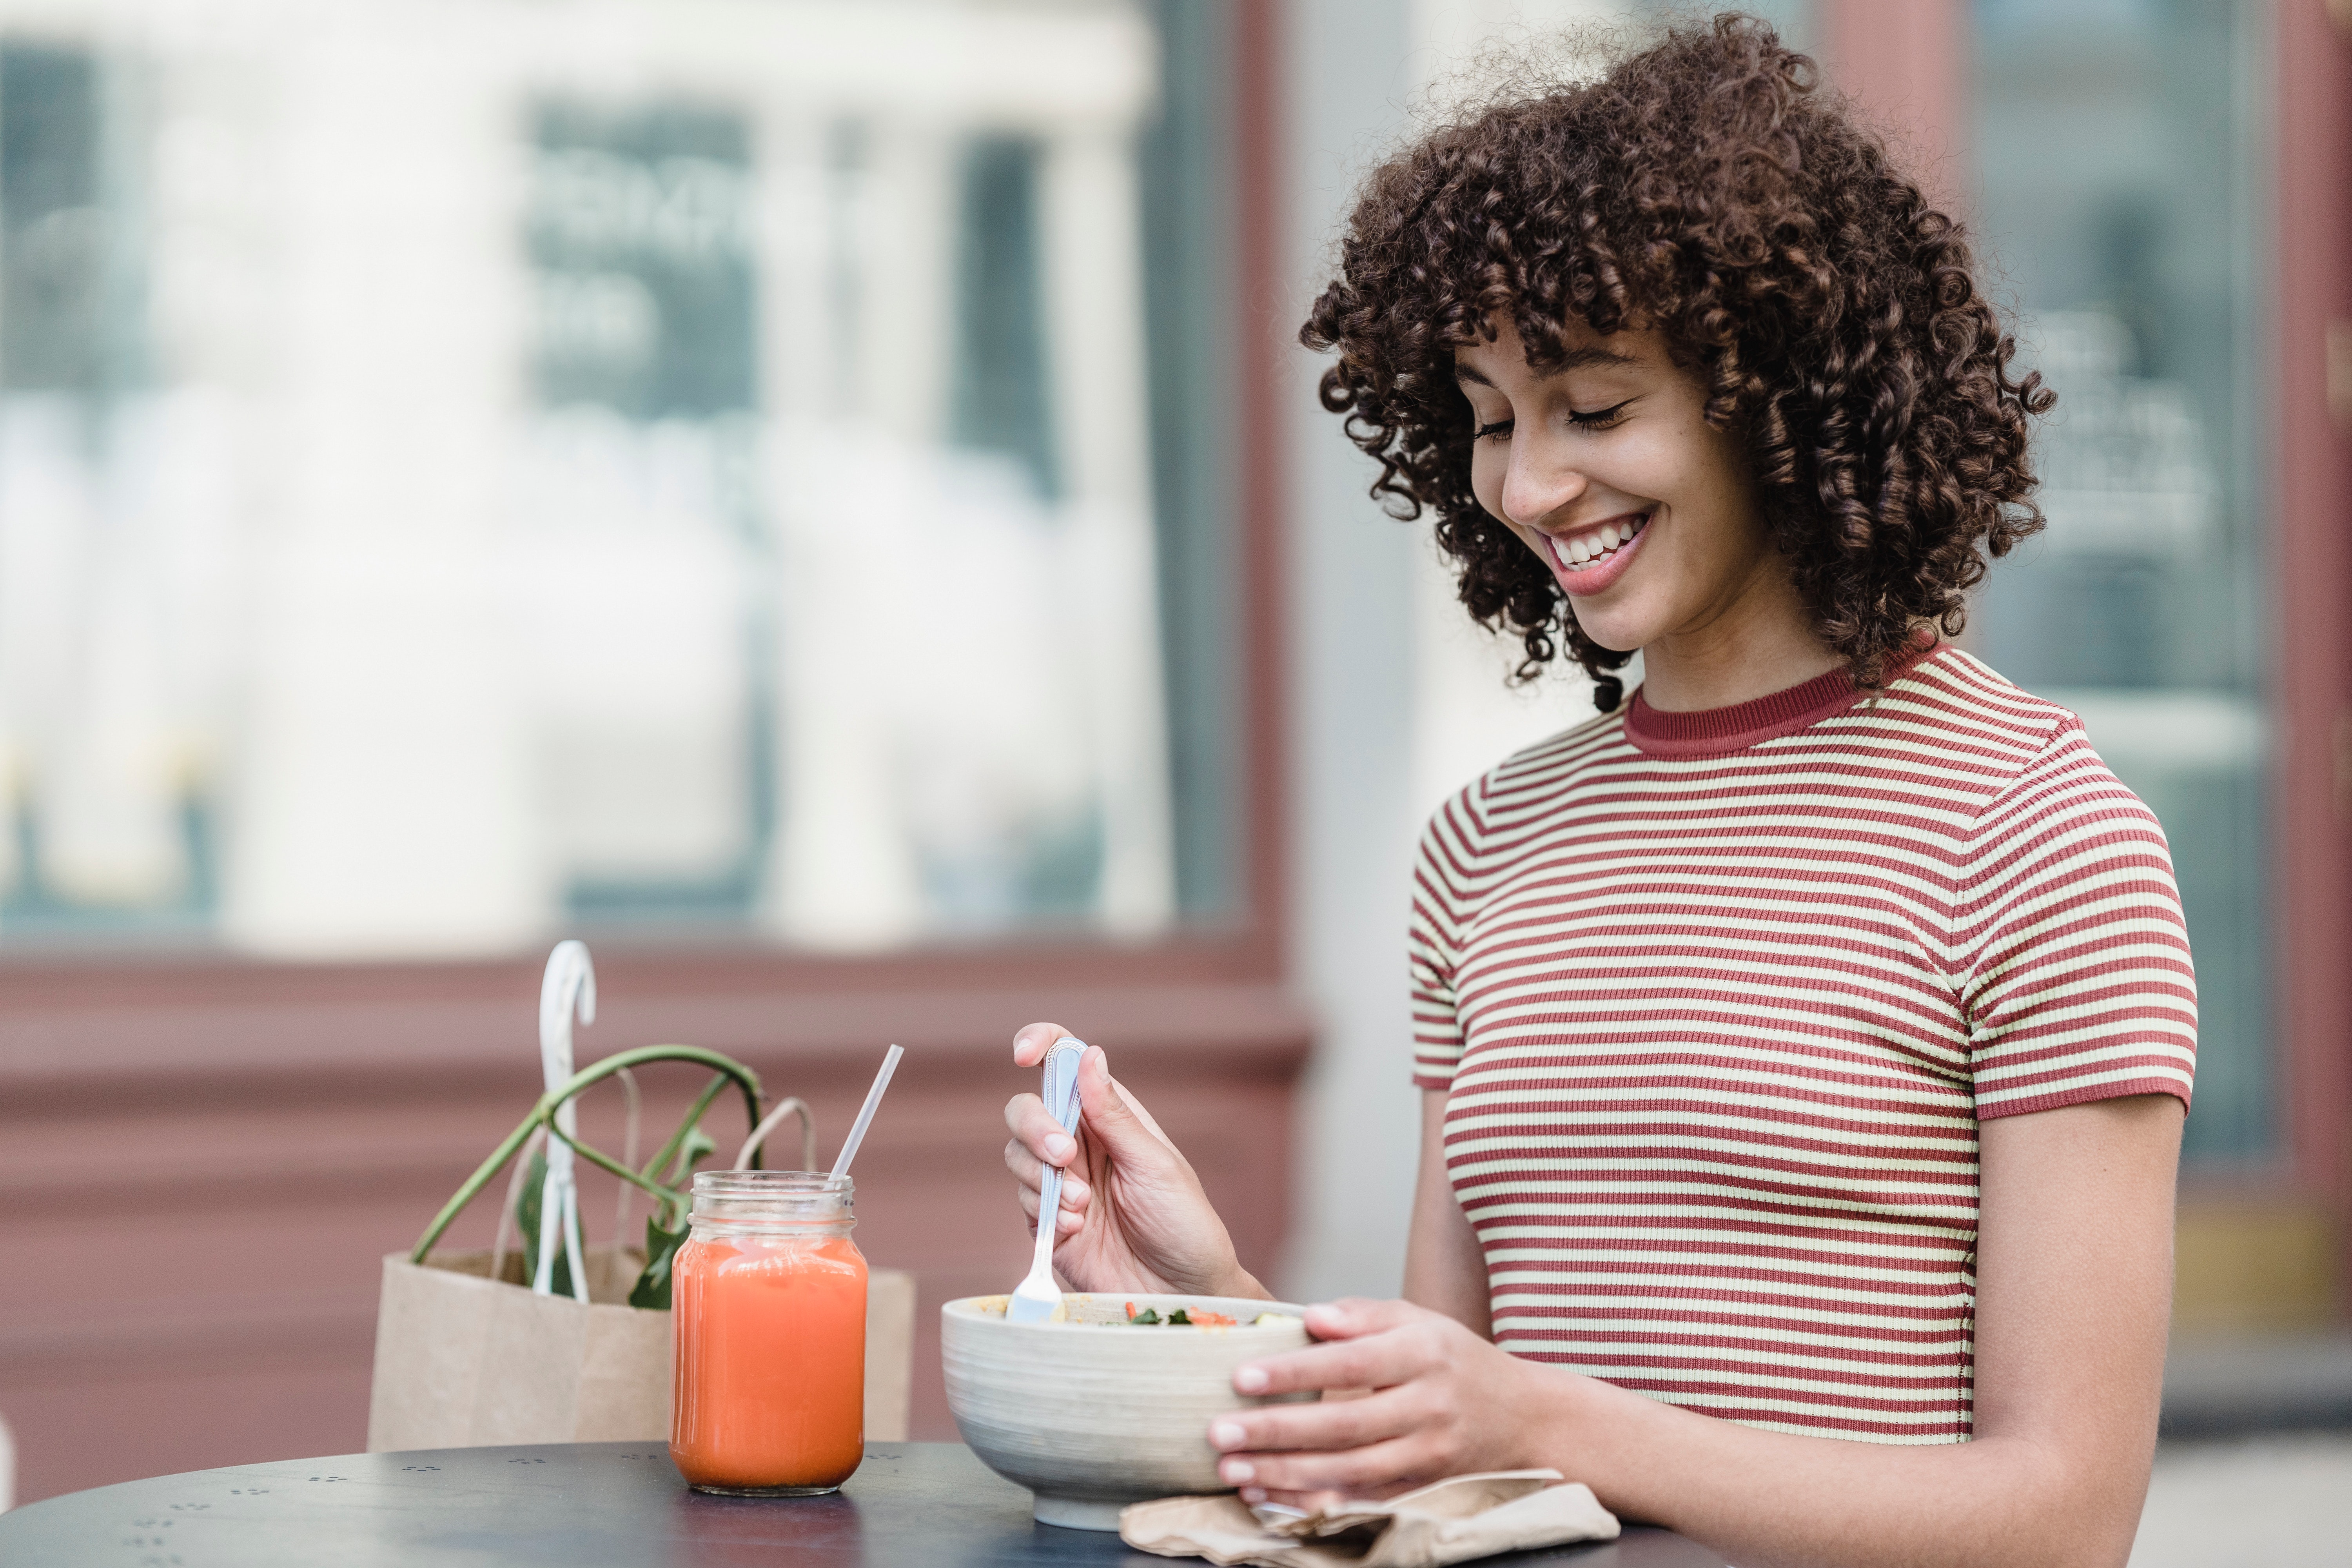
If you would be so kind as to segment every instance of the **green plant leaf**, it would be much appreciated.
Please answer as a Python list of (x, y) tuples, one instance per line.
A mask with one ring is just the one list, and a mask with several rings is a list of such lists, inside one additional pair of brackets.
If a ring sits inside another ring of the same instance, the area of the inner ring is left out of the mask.
[(688, 1238), (691, 1226), (683, 1220), (676, 1231), (664, 1228), (657, 1215), (648, 1215), (646, 1223), (646, 1264), (628, 1296), (628, 1304), (635, 1308), (667, 1311), (672, 1305), (672, 1268), (677, 1248)]
[[(521, 1240), (523, 1284), (528, 1289), (536, 1278), (541, 1205), (547, 1169), (544, 1153), (534, 1150), (525, 1173), (522, 1188), (517, 1197), (515, 1219)], [(555, 1295), (568, 1297), (572, 1294), (567, 1257), (559, 1240), (553, 1264), (551, 1289)]]

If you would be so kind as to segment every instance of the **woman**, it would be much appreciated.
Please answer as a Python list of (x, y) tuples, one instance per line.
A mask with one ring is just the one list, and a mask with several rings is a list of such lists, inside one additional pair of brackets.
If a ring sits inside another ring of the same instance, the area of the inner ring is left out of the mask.
[[(1242, 1370), (1242, 1393), (1371, 1388), (1362, 1399), (1255, 1408), (1213, 1426), (1224, 1478), (1251, 1496), (1384, 1491), (1459, 1471), (1553, 1466), (1626, 1516), (1665, 1523), (1748, 1564), (2124, 1563), (2150, 1470), (2169, 1291), (2173, 1180), (2195, 1049), (2193, 973), (2165, 844), (2156, 821), (2092, 753), (2078, 721), (1945, 643), (1985, 564), (2036, 528), (2027, 426), (2052, 399), (2011, 358), (1958, 233), (1761, 23), (1729, 16), (1620, 60), (1600, 79), (1500, 105), (1427, 139), (1372, 175), (1303, 340), (1339, 356), (1322, 389), (1406, 516), (1431, 510), (1473, 616), (1521, 633), (1530, 671), (1563, 647), (1596, 678), (1601, 715), (1507, 760), (1438, 811), (1420, 848), (1409, 943), (1424, 1131), (1402, 1301), (1344, 1300), (1311, 1310), (1316, 1346)], [(1012, 1102), (1007, 1157), (1034, 1222), (1040, 1161), (1068, 1166), (1055, 1261), (1071, 1289), (1259, 1295), (1188, 1165), (1093, 1049), (1082, 1068), (1083, 1131), (1066, 1138), (1030, 1095)], [(1035, 1024), (1016, 1037), (1015, 1060), (1034, 1066), (1061, 1029)], [(1628, 702), (1614, 674), (1637, 648), (1643, 681)]]

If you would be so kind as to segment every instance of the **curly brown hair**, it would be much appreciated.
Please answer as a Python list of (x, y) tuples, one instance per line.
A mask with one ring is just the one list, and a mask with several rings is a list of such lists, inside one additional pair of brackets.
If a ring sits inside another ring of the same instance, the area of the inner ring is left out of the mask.
[(1528, 680), (1558, 653), (1555, 632), (1594, 679), (1599, 708), (1616, 708), (1628, 651), (1600, 647), (1576, 626), (1556, 578), (1471, 491), (1474, 417), (1454, 378), (1454, 348), (1497, 336), (1495, 321), (1507, 311), (1538, 370), (1559, 362), (1570, 317), (1600, 334), (1654, 327), (1707, 388), (1706, 419), (1741, 440), (1766, 527), (1821, 635), (1865, 688), (1881, 684), (1887, 661), (1926, 625), (1954, 635), (1987, 563), (2042, 526), (2028, 453), (2029, 420), (2055, 401), (2035, 374), (2011, 379), (2014, 342), (1976, 282), (1961, 226), (1931, 204), (1844, 102), (1820, 90), (1817, 67), (1758, 18), (1729, 13), (1621, 55), (1596, 79), (1516, 94), (1434, 132), (1370, 175), (1340, 251), (1340, 275), (1318, 299), (1299, 338), (1339, 356), (1320, 380), (1321, 402), (1382, 468), (1370, 493), (1406, 521), (1433, 510), (1439, 542), (1459, 563), (1459, 598), (1479, 622), (1521, 634)]

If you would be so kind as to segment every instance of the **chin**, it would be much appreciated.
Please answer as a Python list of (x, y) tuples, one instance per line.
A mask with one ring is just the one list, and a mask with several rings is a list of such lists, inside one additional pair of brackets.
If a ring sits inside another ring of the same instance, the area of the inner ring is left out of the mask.
[(1585, 638), (1605, 649), (1631, 653), (1643, 647), (1658, 634), (1649, 618), (1637, 615), (1579, 609), (1572, 606), (1571, 611), (1578, 627)]

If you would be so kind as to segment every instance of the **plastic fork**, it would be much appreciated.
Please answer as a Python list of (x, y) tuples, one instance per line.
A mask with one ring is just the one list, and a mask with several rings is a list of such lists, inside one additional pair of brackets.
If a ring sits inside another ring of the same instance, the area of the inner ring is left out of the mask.
[[(1006, 1316), (1010, 1322), (1033, 1322), (1049, 1321), (1062, 1304), (1062, 1295), (1052, 1272), (1052, 1255), (1056, 1237), (1063, 1173), (1061, 1167), (1047, 1165), (1041, 1184), (1038, 1225), (1032, 1267), (1009, 1300)], [(1042, 1100), (1063, 1131), (1075, 1136), (1079, 1117), (1076, 1086), (1078, 1068), (1087, 1047), (1083, 1041), (1066, 1037), (1049, 1050), (1043, 1066)]]

